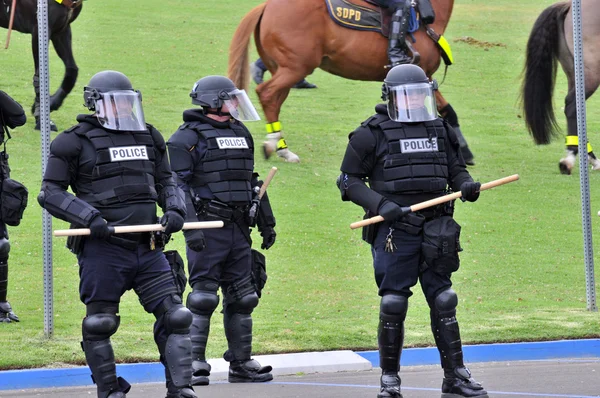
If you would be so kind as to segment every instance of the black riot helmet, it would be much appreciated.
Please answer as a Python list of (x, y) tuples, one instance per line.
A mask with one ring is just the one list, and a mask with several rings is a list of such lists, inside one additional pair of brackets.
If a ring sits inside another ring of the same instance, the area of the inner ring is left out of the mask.
[(419, 122), (437, 119), (437, 113), (434, 92), (437, 88), (437, 82), (430, 82), (426, 74), (419, 66), (412, 64), (403, 64), (394, 67), (389, 71), (384, 81), (382, 88), (382, 100), (387, 101), (388, 113), (391, 120), (402, 122)]
[(96, 73), (84, 88), (84, 105), (90, 110), (94, 111), (101, 125), (108, 129), (122, 131), (141, 131), (146, 130), (145, 120), (141, 103), (141, 94), (138, 90), (134, 90), (130, 80), (122, 73), (117, 71), (107, 70)]
[[(261, 120), (245, 91), (238, 89), (232, 81), (225, 76), (211, 75), (202, 78), (195, 83), (190, 94), (192, 100), (192, 104), (199, 105), (203, 108), (205, 113), (213, 113), (212, 109), (216, 109), (218, 115), (229, 114), (236, 119), (242, 121), (246, 121)], [(224, 105), (226, 109), (222, 111)]]

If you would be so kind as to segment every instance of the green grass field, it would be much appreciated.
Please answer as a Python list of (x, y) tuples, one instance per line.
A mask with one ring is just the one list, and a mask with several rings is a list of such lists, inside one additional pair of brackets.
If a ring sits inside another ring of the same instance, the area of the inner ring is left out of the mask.
[[(458, 0), (446, 35), (456, 59), (440, 89), (458, 112), (462, 129), (476, 157), (477, 165), (469, 169), (475, 179), (484, 182), (518, 173), (521, 180), (483, 193), (476, 204), (457, 202), (456, 218), (463, 227), (462, 267), (453, 277), (460, 301), (458, 312), (464, 344), (569, 339), (600, 336), (600, 314), (586, 310), (586, 299), (578, 169), (570, 176), (559, 175), (557, 164), (564, 151), (561, 140), (544, 147), (535, 147), (525, 128), (517, 102), (527, 37), (537, 15), (554, 0), (531, 0), (525, 3), (506, 0)], [(308, 78), (319, 86), (318, 90), (293, 90), (280, 114), (289, 146), (303, 159), (299, 165), (257, 158), (256, 170), (264, 176), (273, 164), (280, 169), (268, 191), (277, 219), (278, 241), (267, 253), (269, 280), (255, 314), (254, 350), (256, 354), (341, 349), (375, 349), (379, 301), (372, 273), (370, 249), (348, 225), (362, 218), (361, 208), (341, 201), (335, 182), (349, 133), (371, 114), (380, 97), (380, 83), (344, 80), (318, 70)], [(180, 126), (182, 110), (192, 107), (188, 94), (194, 82), (205, 74), (226, 74), (229, 41), (240, 19), (261, 0), (192, 1), (188, 0), (129, 2), (89, 0), (73, 26), (75, 54), (81, 73), (73, 93), (52, 117), (61, 130), (72, 126), (78, 113), (84, 113), (82, 89), (92, 75), (103, 69), (122, 70), (143, 93), (145, 115), (167, 138)], [(0, 369), (84, 364), (84, 355), (79, 346), (81, 323), (86, 311), (78, 298), (78, 268), (75, 257), (64, 247), (64, 238), (54, 238), (54, 337), (46, 340), (43, 329), (42, 212), (36, 201), (41, 181), (40, 137), (31, 118), (25, 126), (16, 130), (8, 145), (13, 178), (23, 181), (30, 191), (30, 203), (21, 226), (10, 228), (9, 300), (22, 322), (0, 325)], [(153, 361), (159, 359), (152, 335), (153, 316), (144, 313), (134, 293), (128, 292), (121, 303), (121, 325), (113, 340), (118, 362)], [(0, 86), (28, 109), (33, 101), (30, 36), (13, 33), (9, 50), (0, 49)], [(411, 301), (406, 327), (406, 346), (433, 346), (426, 304), (418, 287)], [(588, 136), (600, 149), (600, 98), (588, 100)], [(216, 313), (208, 346), (208, 357), (220, 357), (226, 348), (220, 315)], [(594, 231), (598, 230), (600, 219), (594, 215), (600, 207), (600, 174), (590, 173)], [(560, 126), (565, 126), (561, 108), (566, 91), (566, 79), (560, 70), (554, 99)], [(56, 89), (63, 73), (62, 64), (51, 48), (51, 88)], [(257, 143), (263, 141), (263, 122), (248, 123)], [(184, 251), (183, 237), (178, 235), (169, 247)], [(53, 229), (67, 228), (67, 224), (54, 219)], [(258, 102), (251, 83), (250, 94), (258, 109)], [(442, 81), (442, 69), (435, 76)]]

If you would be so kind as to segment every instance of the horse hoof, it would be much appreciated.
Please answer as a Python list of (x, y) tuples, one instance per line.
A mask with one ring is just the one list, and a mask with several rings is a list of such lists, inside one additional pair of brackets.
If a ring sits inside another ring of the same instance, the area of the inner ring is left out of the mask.
[[(50, 121), (50, 127), (51, 131), (57, 132), (58, 131), (57, 127), (53, 121)], [(40, 125), (39, 119), (37, 120), (36, 121), (35, 130), (41, 130)]]
[(265, 160), (268, 160), (275, 151), (275, 147), (268, 141), (265, 141), (263, 144), (263, 153)]
[(559, 169), (561, 174), (567, 175), (571, 175), (571, 167), (565, 163), (563, 162), (559, 162)]
[(277, 155), (282, 158), (287, 162), (294, 163), (299, 163), (300, 161), (299, 157), (288, 149), (281, 149), (277, 150)]

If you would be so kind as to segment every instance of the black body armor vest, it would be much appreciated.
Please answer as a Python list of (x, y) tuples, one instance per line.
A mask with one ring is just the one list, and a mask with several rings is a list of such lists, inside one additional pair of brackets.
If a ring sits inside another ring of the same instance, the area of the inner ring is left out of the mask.
[(78, 184), (91, 186), (91, 193), (77, 196), (94, 206), (109, 206), (113, 204), (133, 201), (142, 202), (156, 202), (158, 197), (155, 187), (155, 161), (154, 141), (149, 131), (116, 132), (112, 133), (100, 128), (85, 129), (80, 128), (75, 132), (80, 135), (85, 135), (92, 143), (96, 151), (96, 160), (92, 175), (81, 176)]
[(249, 203), (252, 199), (252, 191), (251, 182), (254, 164), (254, 151), (253, 142), (248, 132), (244, 128), (236, 126), (225, 129), (217, 128), (209, 124), (197, 123), (192, 123), (186, 127), (192, 129), (206, 142), (207, 148), (200, 161), (202, 167), (197, 167), (189, 184), (193, 188), (208, 187), (216, 199), (224, 203), (231, 204)]
[(379, 115), (366, 122), (371, 127), (379, 127), (383, 133), (384, 139), (379, 145), (385, 145), (388, 149), (381, 151), (387, 154), (383, 157), (383, 181), (370, 180), (370, 188), (382, 194), (390, 193), (396, 194), (441, 193), (446, 189), (449, 174), (447, 156), (445, 149), (448, 144), (448, 139), (444, 124), (441, 119), (413, 124), (395, 122)]

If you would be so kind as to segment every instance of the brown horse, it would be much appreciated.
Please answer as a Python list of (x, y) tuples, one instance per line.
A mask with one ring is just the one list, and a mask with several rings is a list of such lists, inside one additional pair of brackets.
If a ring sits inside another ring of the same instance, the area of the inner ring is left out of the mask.
[[(562, 174), (571, 174), (578, 150), (577, 117), (576, 106), (573, 28), (571, 1), (552, 4), (542, 12), (534, 24), (527, 45), (525, 65), (521, 96), (526, 125), (536, 144), (548, 144), (554, 136), (559, 135), (553, 108), (553, 93), (557, 67), (559, 61), (568, 81), (568, 93), (566, 97), (564, 110), (567, 120), (568, 133), (566, 141), (566, 155), (559, 163), (559, 168)], [(585, 99), (589, 98), (600, 86), (600, 55), (597, 50), (597, 44), (600, 37), (600, 8), (596, 0), (582, 0), (581, 5), (584, 59)], [(592, 151), (591, 145), (588, 144), (588, 159), (594, 170), (600, 169), (600, 162)]]
[[(250, 36), (254, 33), (257, 50), (272, 75), (271, 79), (258, 85), (256, 90), (268, 123), (267, 133), (281, 133), (279, 113), (291, 87), (318, 68), (348, 79), (370, 81), (383, 81), (388, 71), (387, 40), (380, 32), (354, 30), (343, 27), (335, 23), (328, 14), (325, 0), (290, 1), (286, 0), (269, 0), (250, 11), (242, 20), (235, 33), (230, 46), (228, 75), (235, 83), (237, 87), (247, 89), (249, 81), (249, 58), (248, 51)], [(416, 41), (413, 46), (420, 55), (420, 65), (430, 78), (439, 67), (441, 60), (441, 49), (428, 35), (425, 26), (421, 25), (413, 34)], [(427, 26), (440, 36), (444, 33), (452, 12), (454, 0), (431, 0), (435, 13), (435, 22)], [(438, 110), (457, 131), (465, 159), (472, 165), (472, 156), (458, 126), (458, 119), (455, 112), (438, 90), (436, 96)], [(269, 134), (264, 155), (269, 156), (277, 146), (281, 134)], [(299, 157), (287, 149), (278, 149), (277, 153), (287, 161), (298, 162)], [(362, 0), (351, 0), (358, 5), (374, 9), (378, 8)]]

